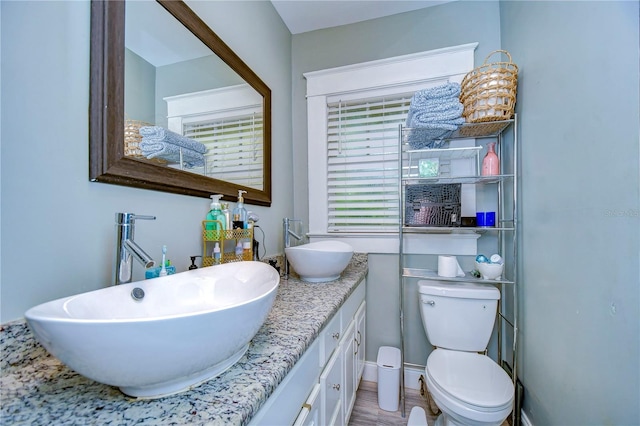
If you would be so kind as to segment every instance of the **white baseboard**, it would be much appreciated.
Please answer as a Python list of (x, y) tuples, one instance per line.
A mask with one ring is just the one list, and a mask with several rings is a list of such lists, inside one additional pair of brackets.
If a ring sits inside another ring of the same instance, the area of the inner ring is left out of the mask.
[[(404, 372), (405, 384), (405, 388), (408, 388), (418, 390), (420, 389), (419, 382), (419, 377), (424, 374), (424, 369), (410, 368), (405, 367)], [(371, 362), (365, 362), (362, 380), (370, 381), (377, 383), (377, 363)]]
[[(420, 375), (424, 374), (424, 369), (410, 368), (405, 367), (405, 387), (411, 389), (420, 390), (419, 381)], [(377, 363), (371, 362), (365, 362), (362, 380), (377, 382)], [(523, 426), (533, 426), (533, 425), (523, 410), (521, 410), (521, 422)]]

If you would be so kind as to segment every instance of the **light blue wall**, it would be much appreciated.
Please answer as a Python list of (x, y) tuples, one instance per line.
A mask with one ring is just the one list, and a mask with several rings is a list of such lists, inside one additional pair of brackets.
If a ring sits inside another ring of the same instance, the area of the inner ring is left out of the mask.
[[(169, 257), (179, 270), (185, 270), (190, 263), (189, 256), (201, 254), (200, 227), (209, 206), (208, 199), (88, 182), (89, 35), (90, 27), (90, 3), (86, 1), (1, 1), (0, 5), (1, 25), (1, 206), (1, 322), (17, 319), (30, 307), (48, 300), (103, 287), (110, 283), (115, 239), (114, 212), (122, 211), (157, 215), (157, 221), (138, 222), (135, 238), (151, 256), (160, 257), (162, 244), (167, 244)], [(291, 35), (269, 2), (189, 2), (187, 2), (271, 88), (273, 111), (273, 204), (271, 208), (248, 206), (261, 216), (259, 224), (266, 234), (265, 246), (268, 254), (282, 253), (280, 230), (283, 217), (293, 215), (291, 156)], [(142, 278), (141, 267), (134, 265), (134, 278)]]
[(156, 113), (155, 124), (167, 126), (168, 105), (164, 97), (197, 92), (242, 84), (244, 80), (215, 54), (204, 57), (163, 66), (156, 68), (157, 72), (155, 100), (155, 109)]
[(125, 104), (125, 118), (132, 120), (138, 120), (147, 123), (155, 123), (155, 94), (156, 68), (151, 64), (138, 55), (128, 49), (125, 49), (125, 90), (124, 94)]
[(526, 389), (525, 411), (534, 425), (558, 424), (571, 425), (640, 424), (640, 283), (639, 84), (639, 2), (508, 2), (501, 3), (502, 45), (512, 53), (521, 69), (517, 109), (521, 112), (522, 158), (521, 273), (521, 342), (520, 375)]

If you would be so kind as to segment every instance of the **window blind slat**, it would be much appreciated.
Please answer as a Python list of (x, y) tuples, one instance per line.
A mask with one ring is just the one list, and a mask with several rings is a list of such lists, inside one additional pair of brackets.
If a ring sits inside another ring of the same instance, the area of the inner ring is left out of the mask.
[(183, 135), (203, 143), (207, 148), (205, 155), (206, 163), (206, 176), (262, 190), (263, 186), (263, 151), (262, 147), (263, 133), (262, 115), (247, 115), (240, 117), (235, 117), (187, 123), (183, 125)]
[(370, 232), (396, 231), (399, 221), (398, 166), (398, 125), (406, 120), (411, 94), (391, 98), (369, 99), (344, 103), (340, 102), (327, 105), (328, 109), (327, 126), (327, 178), (328, 230), (332, 232), (351, 232), (366, 231)]

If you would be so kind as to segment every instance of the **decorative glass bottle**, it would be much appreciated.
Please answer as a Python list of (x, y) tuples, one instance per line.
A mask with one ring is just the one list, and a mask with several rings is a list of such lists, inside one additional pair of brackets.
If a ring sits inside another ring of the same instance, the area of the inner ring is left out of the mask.
[(482, 167), (481, 176), (494, 176), (500, 174), (500, 170), (499, 159), (495, 151), (495, 141), (487, 144), (487, 153), (484, 158), (482, 163)]

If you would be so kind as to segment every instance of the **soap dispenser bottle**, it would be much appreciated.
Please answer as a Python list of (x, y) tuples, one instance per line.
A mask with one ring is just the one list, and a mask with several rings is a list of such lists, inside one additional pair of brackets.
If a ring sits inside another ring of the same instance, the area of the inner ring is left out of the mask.
[(221, 210), (221, 206), (219, 200), (223, 195), (220, 194), (211, 196), (212, 200), (210, 207), (210, 210), (207, 215), (206, 220), (208, 221), (205, 226), (205, 230), (225, 230), (227, 226), (225, 220), (225, 218)]
[(225, 218), (225, 229), (231, 229), (232, 225), (232, 221), (231, 214), (229, 210), (229, 203), (225, 202), (221, 202), (222, 212), (222, 213)]
[(238, 190), (238, 199), (236, 207), (233, 210), (232, 221), (233, 229), (245, 229), (247, 221), (247, 212), (244, 206), (244, 200), (242, 194), (247, 192), (243, 190)]

